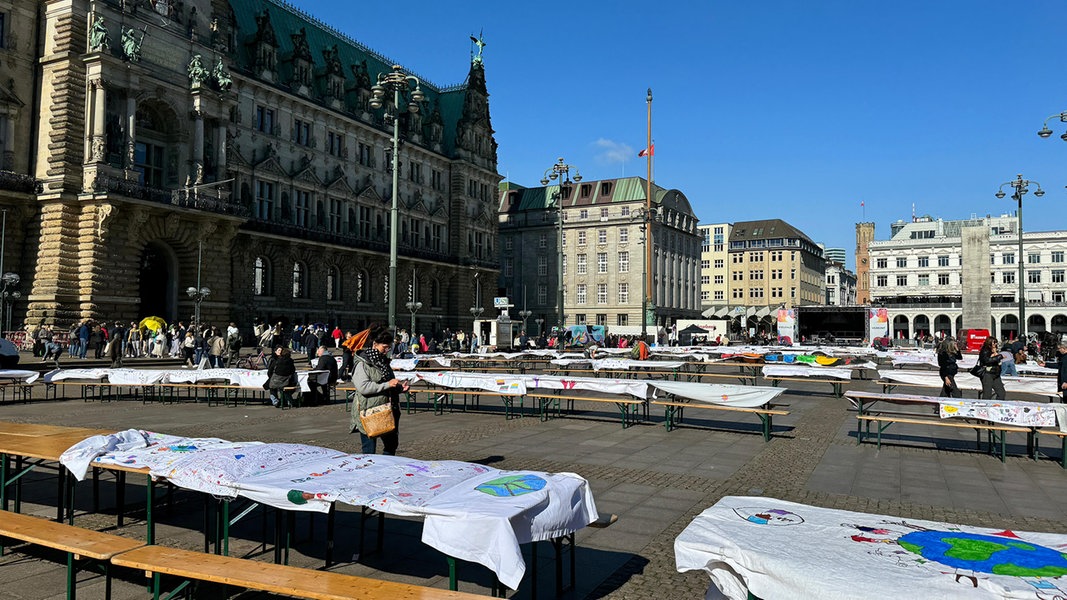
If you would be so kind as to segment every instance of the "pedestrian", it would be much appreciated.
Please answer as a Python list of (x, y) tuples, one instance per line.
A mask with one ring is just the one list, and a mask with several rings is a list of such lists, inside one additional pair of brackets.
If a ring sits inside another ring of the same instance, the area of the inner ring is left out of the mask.
[(268, 377), (267, 386), (270, 393), (270, 401), (274, 407), (281, 407), (288, 397), (292, 406), (292, 393), (285, 388), (293, 388), (296, 384), (296, 369), (290, 348), (278, 345), (275, 349), (275, 357), (268, 366)]
[(231, 328), (228, 328), (226, 342), (226, 367), (231, 368), (235, 367), (240, 357), (240, 352), (242, 348), (242, 344), (241, 335), (235, 326), (231, 322)]
[(94, 354), (94, 359), (102, 359), (106, 338), (103, 329), (98, 325), (94, 325), (89, 337), (87, 349), (92, 349)]
[(1001, 379), (1000, 364), (1002, 357), (999, 352), (999, 346), (996, 339), (991, 336), (984, 341), (979, 353), (978, 363), (982, 368), (979, 374), (982, 384), (981, 399), (990, 399), (995, 392), (998, 400), (1006, 400), (1005, 390)]
[(371, 348), (356, 353), (352, 379), (354, 387), (350, 431), (360, 433), (362, 452), (366, 454), (375, 454), (378, 438), (367, 436), (359, 416), (361, 411), (385, 404), (390, 404), (396, 428), (379, 436), (383, 444), (383, 455), (395, 455), (399, 444), (398, 429), (400, 414), (400, 394), (409, 390), (409, 384), (396, 378), (390, 366), (390, 356), (393, 346), (394, 338), (392, 333), (387, 327), (375, 326), (371, 331), (370, 338), (372, 342)]
[(196, 341), (193, 331), (187, 331), (184, 339), (181, 343), (181, 349), (185, 367), (195, 367), (194, 359), (196, 347)]
[(110, 340), (108, 344), (108, 356), (111, 361), (111, 368), (119, 368), (123, 367), (123, 360), (124, 352), (123, 348), (126, 335), (126, 331), (123, 327), (121, 322), (116, 322), (110, 333)]
[(939, 369), (939, 373), (942, 383), (942, 387), (940, 397), (962, 398), (962, 393), (956, 383), (955, 378), (958, 371), (958, 366), (957, 361), (962, 359), (962, 355), (954, 338), (947, 338), (940, 346), (937, 356)]
[(326, 404), (329, 399), (329, 389), (336, 384), (338, 379), (338, 369), (336, 360), (325, 345), (319, 345), (316, 351), (317, 361), (312, 365), (312, 369), (318, 371), (325, 371), (329, 373), (327, 383), (319, 383), (317, 376), (309, 376), (308, 382), (309, 392), (308, 406)]
[(1067, 340), (1061, 340), (1058, 344), (1057, 348), (1058, 358), (1058, 365), (1057, 386), (1061, 393), (1061, 398), (1062, 402), (1067, 403)]
[(342, 339), (342, 331), (339, 325), (335, 325), (335, 327), (331, 333), (331, 337), (333, 340), (335, 348), (340, 348), (341, 343)]
[(218, 332), (215, 328), (212, 328), (209, 336), (206, 342), (208, 349), (208, 356), (211, 367), (220, 369), (223, 365), (223, 355), (226, 351), (226, 341)]
[(1018, 376), (1018, 372), (1015, 359), (1013, 346), (1010, 343), (1008, 347), (1002, 347), (1000, 354), (1002, 358), (1000, 366), (1000, 372), (1001, 376)]

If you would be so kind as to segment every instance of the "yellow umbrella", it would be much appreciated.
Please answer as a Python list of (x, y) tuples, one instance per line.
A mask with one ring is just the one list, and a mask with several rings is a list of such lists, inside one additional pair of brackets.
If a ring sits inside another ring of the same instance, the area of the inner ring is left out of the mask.
[(159, 331), (166, 328), (167, 324), (165, 320), (159, 317), (154, 316), (150, 316), (140, 320), (139, 327), (148, 329), (152, 331)]

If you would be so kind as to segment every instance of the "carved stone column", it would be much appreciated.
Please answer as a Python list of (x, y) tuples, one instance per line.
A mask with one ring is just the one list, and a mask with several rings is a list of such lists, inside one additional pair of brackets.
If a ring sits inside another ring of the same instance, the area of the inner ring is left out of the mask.
[(106, 90), (102, 79), (96, 78), (90, 84), (93, 91), (93, 124), (91, 142), (90, 162), (95, 163), (105, 162), (106, 158), (105, 130), (106, 104)]
[(194, 124), (193, 173), (194, 179), (194, 183), (198, 185), (203, 183), (204, 163), (204, 144), (205, 140), (204, 123), (204, 116), (201, 110), (193, 110)]
[(130, 89), (128, 93), (126, 111), (127, 128), (126, 126), (127, 135), (124, 164), (125, 169), (131, 171), (135, 168), (136, 148), (136, 120), (137, 104), (134, 90)]

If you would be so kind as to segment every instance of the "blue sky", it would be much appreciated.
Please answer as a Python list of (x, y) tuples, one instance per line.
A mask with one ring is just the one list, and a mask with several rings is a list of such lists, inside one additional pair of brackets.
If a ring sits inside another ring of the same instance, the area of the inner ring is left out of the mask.
[(1067, 230), (1067, 144), (1059, 139), (1067, 125), (1054, 119), (1052, 139), (1036, 136), (1045, 118), (1067, 109), (1067, 39), (1058, 28), (1067, 21), (1067, 1), (922, 0), (826, 0), (615, 2), (573, 2), (560, 5), (502, 2), (465, 3), (410, 1), (400, 4), (301, 0), (294, 4), (440, 86), (462, 82), (468, 70), (471, 33), (484, 32), (486, 71), (501, 174), (522, 185), (537, 185), (544, 171), (561, 155), (589, 180), (646, 173), (644, 160), (636, 157), (646, 138), (646, 88), (653, 88), (653, 134), (656, 144), (655, 182), (685, 192), (702, 223), (781, 217), (825, 245), (846, 248), (853, 265), (856, 221), (875, 221), (877, 239), (886, 239), (890, 222), (916, 214), (951, 219), (1015, 211), (1014, 201), (993, 197), (999, 185), (1020, 174), (1041, 184), (1048, 194), (1024, 199), (1024, 230)]

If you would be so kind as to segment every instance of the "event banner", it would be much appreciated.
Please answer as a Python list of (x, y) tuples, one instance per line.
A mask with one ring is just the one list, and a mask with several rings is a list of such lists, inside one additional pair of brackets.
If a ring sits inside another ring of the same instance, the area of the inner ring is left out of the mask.
[(796, 339), (796, 313), (795, 309), (786, 309), (782, 308), (777, 311), (777, 327), (778, 345), (791, 346)]
[(868, 338), (873, 345), (876, 340), (887, 338), (889, 337), (889, 330), (888, 309), (884, 308), (872, 308), (868, 310), (869, 330), (869, 334)]

